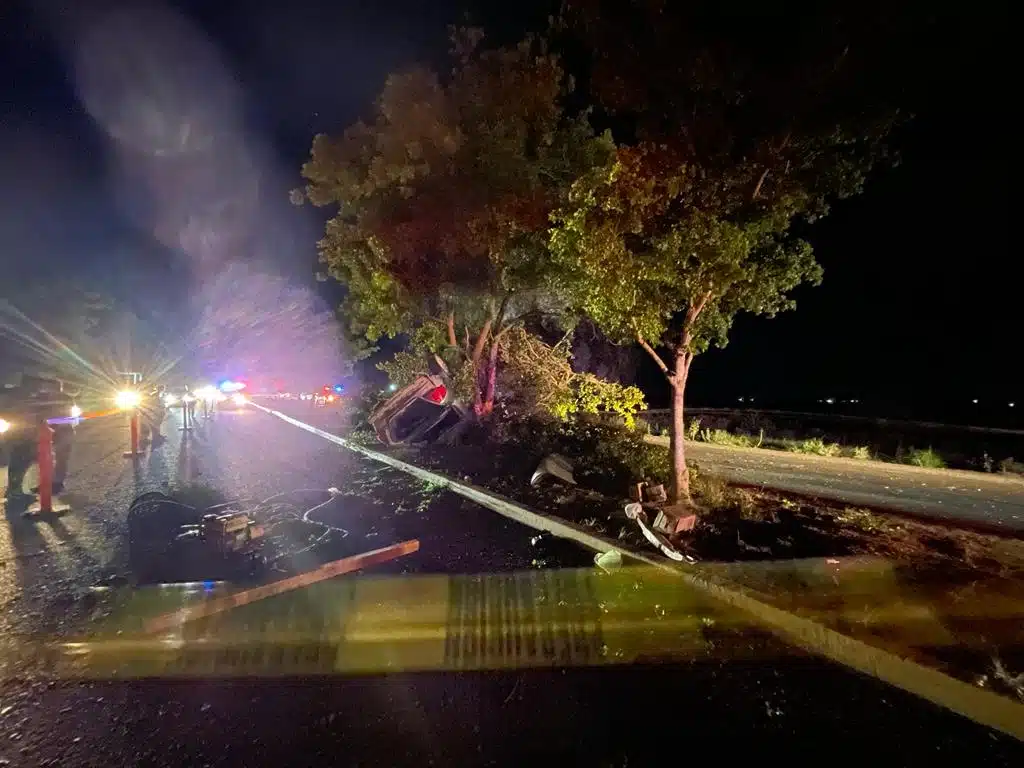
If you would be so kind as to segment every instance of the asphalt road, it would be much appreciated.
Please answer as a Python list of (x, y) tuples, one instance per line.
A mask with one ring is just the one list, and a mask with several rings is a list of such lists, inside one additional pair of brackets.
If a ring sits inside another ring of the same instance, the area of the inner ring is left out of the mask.
[[(686, 447), (688, 459), (707, 471), (730, 482), (754, 485), (872, 507), (885, 508), (943, 521), (958, 521), (985, 528), (1024, 533), (1024, 479), (959, 470), (937, 470), (897, 464), (841, 458), (829, 458), (763, 449), (731, 447), (689, 441)], [(650, 437), (652, 443), (668, 445), (668, 438)]]
[[(747, 624), (746, 628), (707, 634), (707, 652), (682, 663), (484, 673), (402, 674), (348, 678), (237, 681), (209, 680), (83, 683), (41, 679), (10, 669), (0, 683), (0, 766), (363, 765), (517, 765), (542, 760), (568, 765), (631, 766), (704, 755), (710, 749), (716, 760), (842, 757), (890, 766), (929, 761), (1020, 765), (1022, 745), (878, 682), (786, 646)], [(128, 576), (124, 517), (131, 498), (147, 490), (191, 485), (192, 492), (260, 498), (291, 489), (337, 487), (345, 493), (323, 518), (349, 532), (338, 546), (356, 552), (415, 537), (421, 541), (420, 552), (379, 569), (393, 573), (473, 573), (587, 565), (593, 555), (567, 543), (532, 545), (532, 531), (454, 496), (368, 462), (265, 414), (250, 410), (220, 415), (184, 440), (172, 413), (168, 442), (135, 463), (121, 457), (127, 431), (117, 418), (81, 427), (66, 497), (73, 511), (57, 520), (26, 519), (10, 508), (0, 532), (2, 637), (11, 644), (28, 635), (56, 638), (77, 628), (74, 605), (91, 585)]]

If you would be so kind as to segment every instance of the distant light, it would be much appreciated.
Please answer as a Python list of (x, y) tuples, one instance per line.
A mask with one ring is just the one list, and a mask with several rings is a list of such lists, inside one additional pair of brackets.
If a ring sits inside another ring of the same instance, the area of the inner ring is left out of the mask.
[(738, 402), (744, 402), (744, 398), (743, 397), (739, 397), (738, 400)]
[(340, 384), (336, 385), (335, 384), (334, 391), (337, 393), (342, 393), (344, 390), (344, 385)]
[(1009, 404), (1008, 402), (1008, 406), (1012, 408), (1015, 407), (1015, 403), (1014, 402), (1010, 402)]
[(246, 397), (241, 394), (235, 394), (232, 398), (233, 403), (237, 406), (243, 406), (248, 402)]
[(978, 404), (979, 400), (976, 398), (972, 400), (973, 405), (974, 404)]
[(388, 391), (392, 391), (392, 392), (396, 391), (397, 387), (398, 386), (394, 383), (390, 383), (388, 387)]
[(82, 410), (78, 405), (73, 405), (70, 410), (70, 414), (72, 418), (78, 418), (82, 416)]
[(6, 433), (10, 429), (11, 423), (3, 419), (0, 419), (0, 434)]
[(130, 390), (125, 390), (117, 393), (115, 399), (115, 403), (119, 409), (130, 409), (138, 407), (141, 402), (141, 397), (138, 392)]
[(196, 389), (195, 394), (199, 399), (211, 402), (218, 401), (220, 393), (215, 387), (209, 386), (204, 386)]
[(232, 392), (236, 392), (246, 388), (246, 384), (242, 382), (238, 382), (230, 380), (225, 380), (219, 384), (220, 391), (227, 393)]
[(828, 398), (824, 401), (828, 404), (834, 404), (834, 398)]

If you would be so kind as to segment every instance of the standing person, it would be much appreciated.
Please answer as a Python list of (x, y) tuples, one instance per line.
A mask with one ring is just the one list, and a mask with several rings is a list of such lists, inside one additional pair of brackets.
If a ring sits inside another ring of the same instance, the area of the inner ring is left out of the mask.
[(151, 389), (147, 397), (147, 401), (144, 405), (143, 412), (147, 432), (153, 446), (165, 440), (160, 430), (166, 414), (164, 399), (166, 389), (162, 384)]
[(35, 409), (24, 376), (19, 376), (19, 382), (5, 389), (0, 407), (0, 416), (3, 420), (4, 431), (3, 436), (8, 455), (8, 476), (5, 494), (8, 501), (27, 501), (31, 496), (23, 491), (24, 478), (36, 455), (38, 442)]
[[(40, 428), (50, 429), (53, 433), (54, 467), (52, 490), (56, 494), (63, 491), (71, 455), (75, 427), (69, 423), (51, 426), (46, 422), (51, 418), (70, 418), (73, 399), (64, 392), (60, 380), (48, 377), (23, 375), (21, 384), (13, 395), (16, 430), (12, 438), (11, 453), (8, 468), (8, 482), (7, 495), (9, 499), (24, 497), (23, 486), (25, 474), (38, 457), (38, 436)], [(31, 490), (38, 494), (38, 487)]]
[(196, 403), (196, 397), (188, 385), (184, 385), (184, 394), (182, 400), (183, 424), (185, 429), (190, 429), (194, 427), (196, 419), (195, 413)]

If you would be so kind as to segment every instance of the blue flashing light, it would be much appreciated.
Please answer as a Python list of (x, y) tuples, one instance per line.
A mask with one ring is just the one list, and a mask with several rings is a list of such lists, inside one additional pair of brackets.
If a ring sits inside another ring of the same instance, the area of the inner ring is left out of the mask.
[(334, 386), (334, 392), (337, 393), (342, 393), (344, 390), (344, 385), (340, 384), (338, 384)]

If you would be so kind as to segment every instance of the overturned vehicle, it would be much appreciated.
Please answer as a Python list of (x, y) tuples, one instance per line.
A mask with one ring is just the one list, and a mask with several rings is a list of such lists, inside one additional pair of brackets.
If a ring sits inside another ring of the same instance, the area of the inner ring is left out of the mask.
[(376, 408), (369, 418), (370, 423), (380, 441), (388, 445), (433, 442), (453, 432), (465, 419), (468, 413), (467, 408), (457, 401), (441, 376), (423, 374), (402, 388)]

